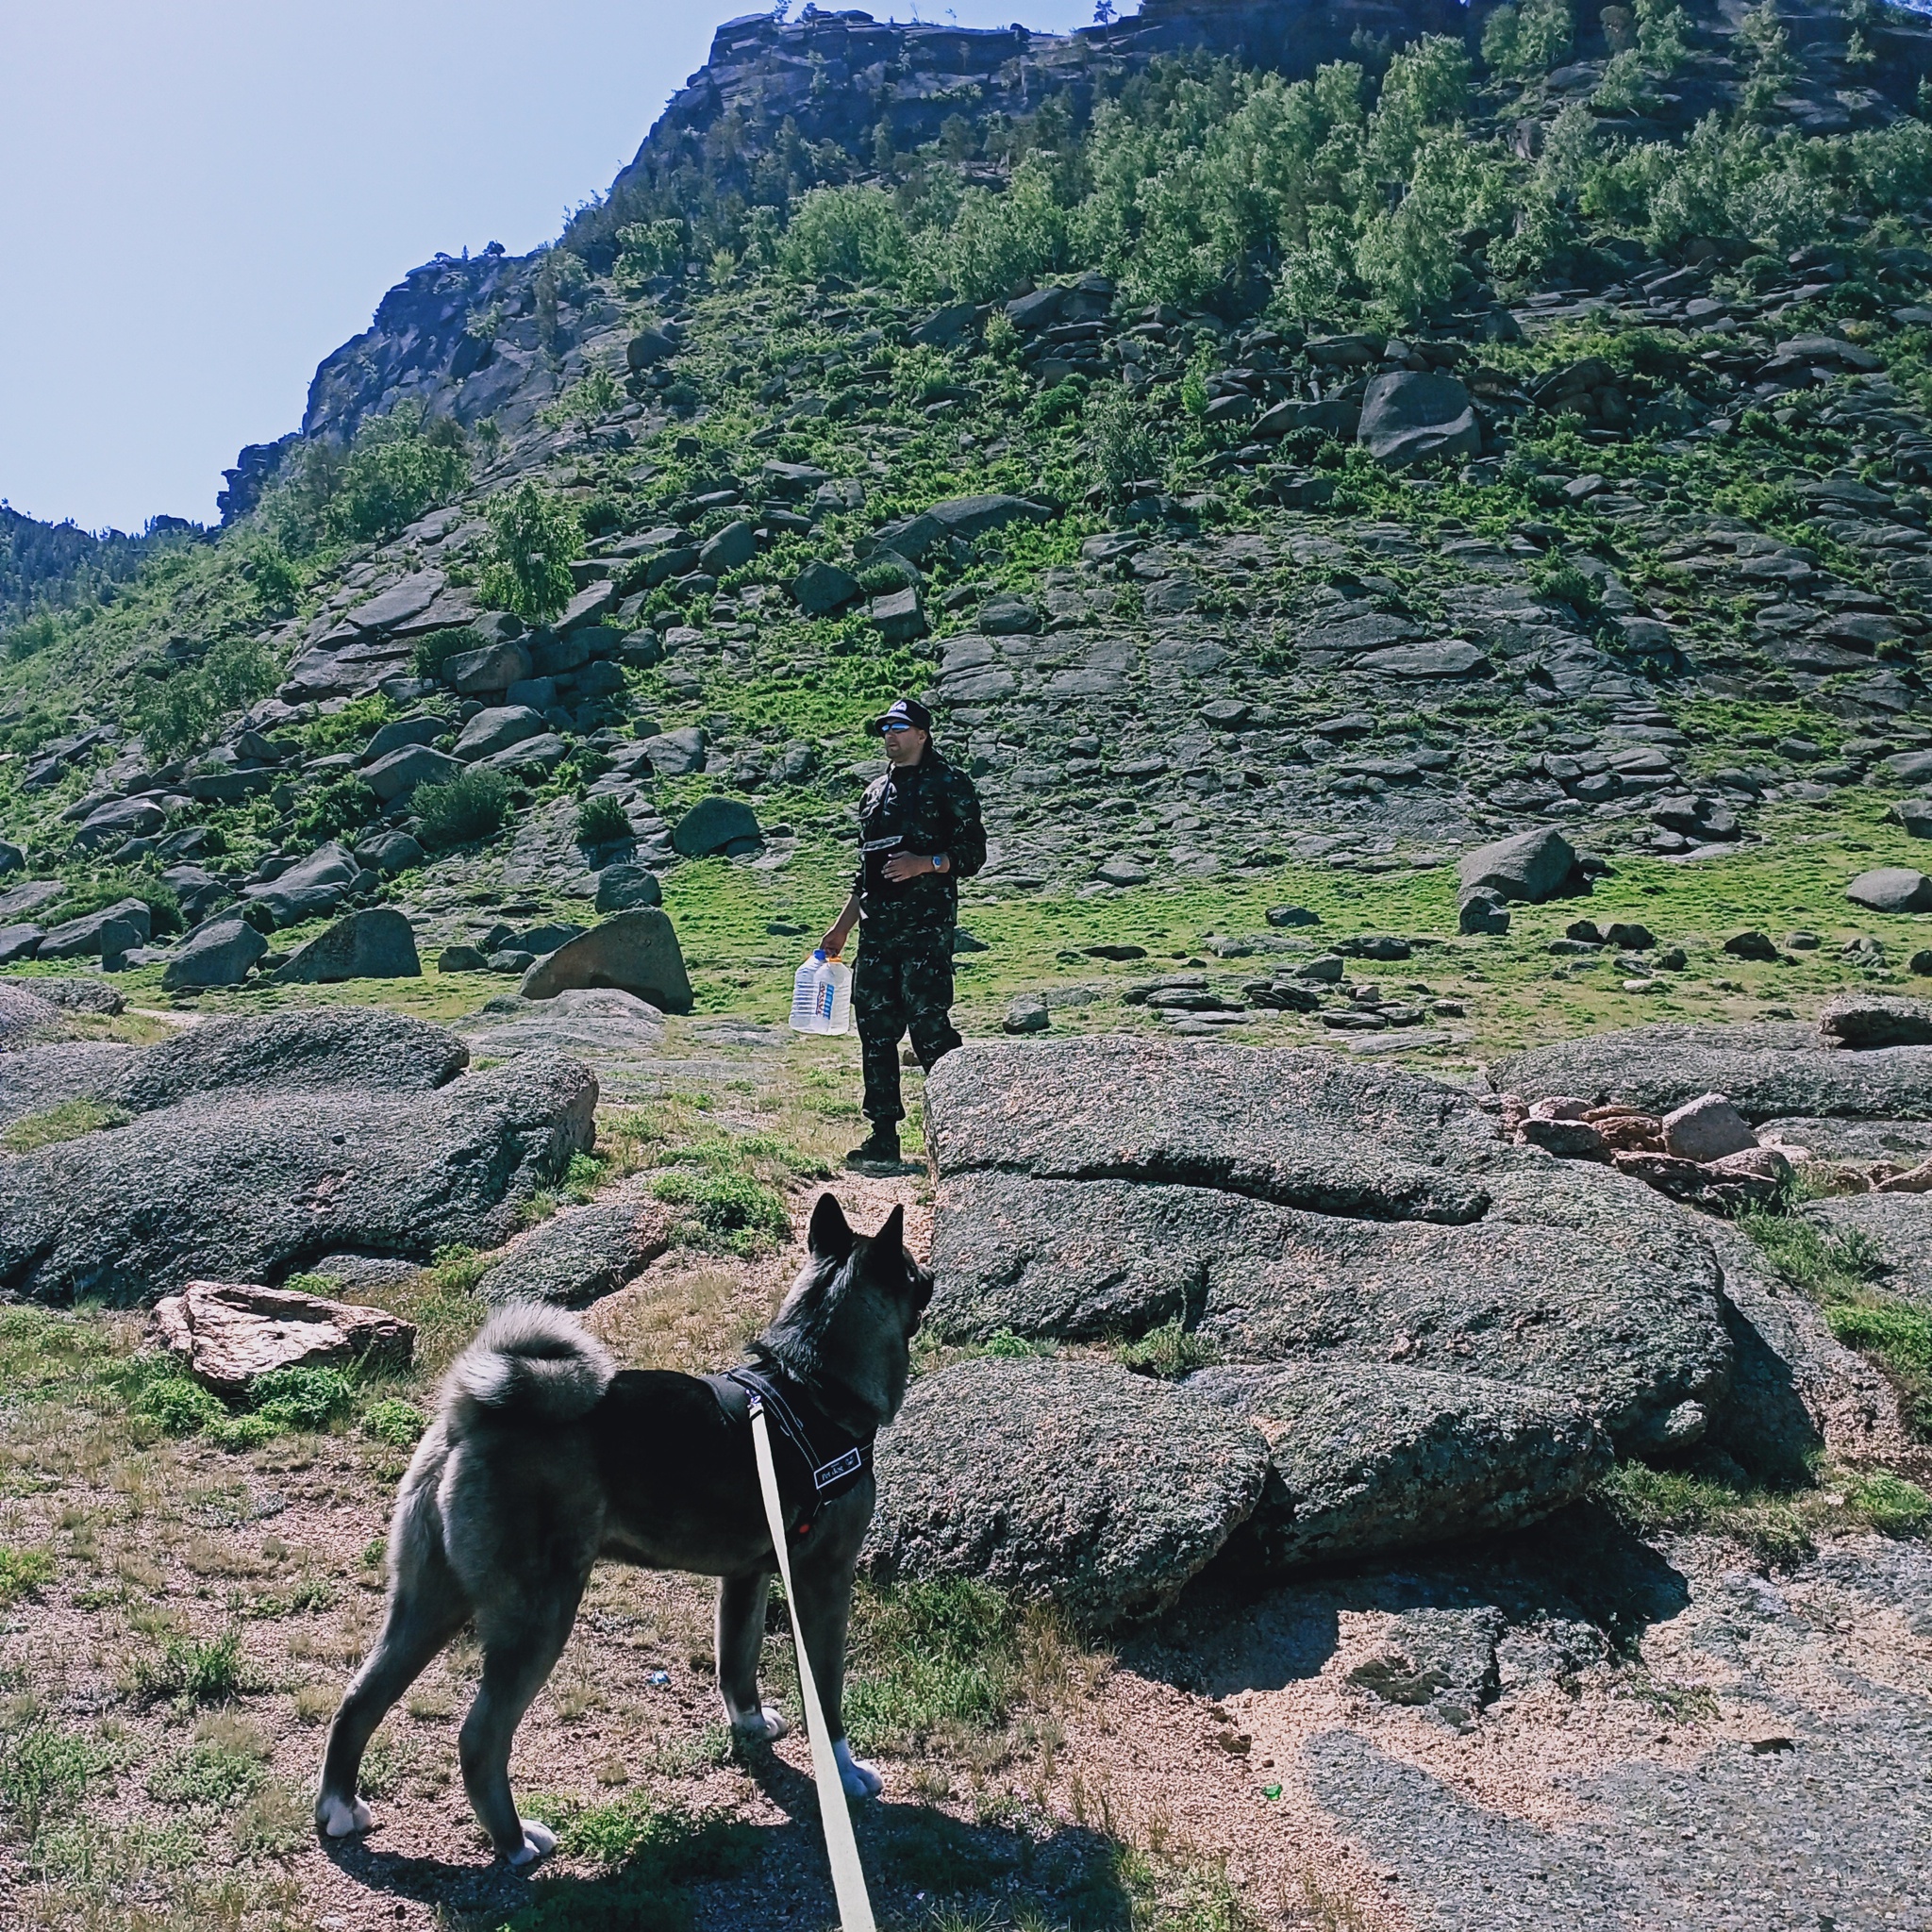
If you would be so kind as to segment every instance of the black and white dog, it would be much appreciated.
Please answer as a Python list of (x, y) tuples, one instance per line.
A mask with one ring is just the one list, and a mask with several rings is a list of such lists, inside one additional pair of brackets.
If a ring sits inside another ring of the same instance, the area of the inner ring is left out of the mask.
[(843, 1656), (856, 1563), (873, 1511), (872, 1439), (898, 1411), (908, 1385), (909, 1344), (932, 1294), (931, 1276), (903, 1248), (903, 1210), (895, 1209), (874, 1238), (855, 1235), (833, 1196), (824, 1194), (811, 1216), (808, 1260), (745, 1367), (711, 1377), (617, 1369), (608, 1353), (571, 1316), (534, 1307), (496, 1314), (455, 1364), (398, 1496), (389, 1539), (389, 1588), (384, 1629), (351, 1684), (330, 1728), (315, 1817), (321, 1831), (337, 1838), (367, 1828), (372, 1815), (356, 1784), (374, 1730), (425, 1666), (473, 1619), (484, 1652), (481, 1686), (459, 1732), (460, 1765), (473, 1809), (501, 1854), (524, 1867), (554, 1847), (553, 1833), (518, 1814), (507, 1770), (515, 1729), (562, 1652), (593, 1563), (602, 1558), (719, 1576), (715, 1668), (733, 1732), (749, 1742), (782, 1737), (786, 1721), (759, 1699), (757, 1679), (769, 1579), (776, 1566), (754, 1458), (748, 1404), (762, 1401), (771, 1429), (802, 1629), (848, 1795), (876, 1794), (880, 1777), (850, 1755), (841, 1719)]

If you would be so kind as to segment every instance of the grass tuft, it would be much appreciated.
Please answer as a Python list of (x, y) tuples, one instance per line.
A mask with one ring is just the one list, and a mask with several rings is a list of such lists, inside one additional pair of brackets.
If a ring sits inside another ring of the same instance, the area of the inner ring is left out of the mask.
[(125, 1125), (131, 1117), (125, 1110), (89, 1099), (79, 1099), (19, 1118), (0, 1131), (0, 1150), (16, 1155), (31, 1153), (44, 1147), (78, 1138), (94, 1131)]
[(1218, 1353), (1208, 1342), (1191, 1331), (1177, 1317), (1135, 1340), (1121, 1343), (1113, 1351), (1114, 1359), (1128, 1371), (1166, 1379), (1177, 1379), (1218, 1359)]
[(1003, 1727), (1019, 1693), (1023, 1666), (1021, 1616), (1007, 1596), (974, 1580), (946, 1580), (859, 1587), (855, 1595), (844, 1712), (857, 1749), (909, 1754), (928, 1736), (950, 1738)]
[(1902, 1417), (1907, 1428), (1922, 1440), (1932, 1441), (1932, 1314), (1920, 1305), (1887, 1293), (1873, 1285), (1884, 1271), (1883, 1254), (1861, 1229), (1849, 1229), (1828, 1234), (1802, 1214), (1753, 1208), (1739, 1217), (1739, 1224), (1777, 1273), (1823, 1307), (1836, 1339), (1866, 1355), (1885, 1372), (1898, 1391)]
[(51, 1552), (43, 1548), (17, 1549), (0, 1545), (0, 1607), (10, 1606), (24, 1596), (36, 1592), (53, 1579), (54, 1560)]
[(1597, 1494), (1618, 1519), (1641, 1537), (1662, 1531), (1683, 1533), (1705, 1531), (1729, 1535), (1745, 1543), (1766, 1563), (1789, 1568), (1813, 1554), (1813, 1542), (1804, 1521), (1790, 1498), (1767, 1491), (1740, 1490), (1714, 1480), (1678, 1471), (1660, 1470), (1634, 1459), (1620, 1463), (1597, 1485)]
[(242, 1687), (243, 1671), (239, 1632), (204, 1641), (187, 1638), (164, 1638), (158, 1654), (136, 1658), (130, 1667), (130, 1687), (137, 1697), (149, 1701), (170, 1699), (188, 1704), (217, 1704), (232, 1699)]

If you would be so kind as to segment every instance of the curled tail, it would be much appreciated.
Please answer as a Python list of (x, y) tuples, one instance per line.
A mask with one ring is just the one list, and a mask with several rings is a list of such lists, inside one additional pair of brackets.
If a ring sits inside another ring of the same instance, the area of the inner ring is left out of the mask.
[(443, 1418), (446, 1435), (455, 1441), (485, 1423), (565, 1424), (580, 1420), (601, 1399), (616, 1370), (608, 1352), (572, 1316), (539, 1305), (512, 1307), (493, 1316), (453, 1365), (443, 1391)]

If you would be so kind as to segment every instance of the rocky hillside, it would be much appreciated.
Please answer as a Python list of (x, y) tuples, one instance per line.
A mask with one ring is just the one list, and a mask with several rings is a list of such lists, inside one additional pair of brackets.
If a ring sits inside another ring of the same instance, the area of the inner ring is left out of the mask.
[[(428, 941), (503, 952), (497, 906), (554, 930), (578, 902), (670, 890), (679, 922), (744, 902), (739, 879), (834, 896), (867, 708), (902, 688), (924, 692), (985, 791), (995, 846), (979, 902), (1043, 897), (1096, 941), (1184, 887), (1194, 946), (1267, 898), (1308, 902), (1338, 878), (1417, 929), (1504, 931), (1507, 908), (1662, 859), (1727, 860), (1764, 890), (1692, 908), (1705, 944), (1727, 904), (1829, 927), (1852, 874), (1884, 874), (1849, 917), (1908, 918), (1932, 898), (1909, 855), (1931, 823), (1932, 737), (1920, 666), (1932, 583), (1932, 255), (1926, 248), (1932, 32), (1897, 8), (1616, 5), (1586, 19), (1558, 0), (1491, 9), (1161, 1), (1073, 38), (881, 25), (853, 12), (734, 22), (607, 196), (534, 257), (441, 258), (408, 275), (317, 374), (301, 432), (241, 454), (218, 538), (149, 562), (133, 591), (11, 631), (0, 684), (0, 824), (30, 883), (8, 894), (6, 958), (64, 958), (91, 930), (47, 934), (130, 899), (148, 908), (143, 953), (240, 897), (267, 932), (348, 907), (395, 903)], [(1571, 858), (1534, 886), (1449, 874), (1449, 861), (1504, 835), (1556, 826)], [(1826, 979), (1916, 957), (1904, 924), (1846, 957), (1763, 945)], [(1630, 980), (1669, 995), (1669, 951), (1622, 948)], [(1786, 875), (1819, 841), (1869, 858)], [(1573, 936), (1580, 974), (1620, 952)]]

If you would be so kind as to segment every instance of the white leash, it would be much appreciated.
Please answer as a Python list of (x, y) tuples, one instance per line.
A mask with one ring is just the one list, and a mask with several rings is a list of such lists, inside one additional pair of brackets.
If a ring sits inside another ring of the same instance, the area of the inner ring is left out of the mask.
[(795, 1645), (801, 1697), (807, 1717), (814, 1777), (819, 1792), (821, 1816), (842, 1932), (876, 1932), (841, 1780), (806, 1648), (789, 1561), (786, 1528), (763, 1405), (754, 1396), (750, 1404), (750, 1419), (765, 1511), (785, 1592)]

